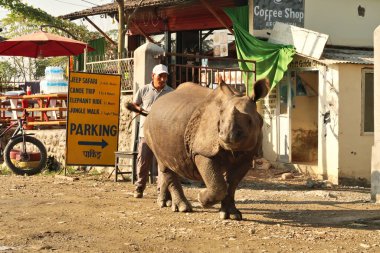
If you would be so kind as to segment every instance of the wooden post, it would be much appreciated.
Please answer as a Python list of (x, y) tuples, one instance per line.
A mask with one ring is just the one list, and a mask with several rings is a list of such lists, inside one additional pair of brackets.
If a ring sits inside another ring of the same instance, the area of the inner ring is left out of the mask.
[(248, 13), (249, 11), (249, 30), (250, 34), (254, 35), (254, 11), (253, 13), (254, 5), (253, 0), (249, 0), (248, 6), (249, 10)]
[(219, 22), (221, 24), (227, 29), (228, 29), (231, 34), (234, 34), (234, 31), (229, 27), (227, 25), (223, 20), (218, 14), (212, 6), (207, 0), (200, 0), (200, 1), (211, 13)]
[(83, 18), (86, 19), (87, 23), (88, 22), (97, 30), (111, 43), (116, 46), (118, 44), (114, 41), (102, 30), (93, 22), (92, 22), (87, 16)]

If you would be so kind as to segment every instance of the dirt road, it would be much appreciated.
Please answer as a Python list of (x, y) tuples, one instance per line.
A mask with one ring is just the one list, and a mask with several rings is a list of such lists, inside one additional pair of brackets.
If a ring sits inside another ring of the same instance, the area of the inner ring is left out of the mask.
[(133, 187), (130, 182), (114, 182), (107, 180), (105, 176), (79, 175), (75, 182), (44, 175), (28, 177), (9, 175), (0, 175), (0, 252), (237, 252), (380, 252), (380, 206), (369, 202), (370, 198), (368, 189), (356, 188), (311, 189), (307, 187), (305, 179), (301, 177), (284, 181), (273, 175), (264, 179), (252, 172), (248, 182), (244, 182), (236, 194), (237, 206), (243, 213), (243, 221), (220, 220), (217, 206), (211, 209), (202, 209), (196, 200), (199, 187), (195, 185), (185, 185), (185, 192), (194, 207), (194, 213), (174, 213), (168, 208), (161, 209), (156, 205), (156, 185), (149, 186), (143, 199), (134, 199), (132, 195)]

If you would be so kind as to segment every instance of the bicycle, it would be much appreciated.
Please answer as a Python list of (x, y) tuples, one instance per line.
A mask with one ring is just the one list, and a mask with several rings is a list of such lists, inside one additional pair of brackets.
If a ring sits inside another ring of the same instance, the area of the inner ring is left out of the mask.
[(17, 175), (34, 175), (41, 172), (46, 166), (47, 162), (47, 152), (46, 148), (42, 142), (36, 138), (31, 136), (35, 134), (26, 133), (24, 128), (27, 124), (27, 119), (28, 113), (24, 109), (23, 117), (18, 119), (17, 121), (11, 122), (9, 126), (5, 130), (0, 133), (0, 138), (2, 141), (6, 133), (10, 131), (13, 127), (17, 126), (15, 130), (10, 139), (3, 150), (3, 141), (0, 142), (0, 154), (4, 159), (5, 164)]

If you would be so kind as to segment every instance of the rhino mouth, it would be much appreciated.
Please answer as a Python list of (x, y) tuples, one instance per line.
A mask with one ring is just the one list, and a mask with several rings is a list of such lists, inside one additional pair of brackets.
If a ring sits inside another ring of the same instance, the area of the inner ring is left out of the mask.
[(241, 149), (244, 145), (246, 141), (248, 136), (247, 136), (241, 131), (226, 132), (220, 131), (219, 134), (219, 142), (220, 146), (227, 150), (237, 151)]
[(239, 142), (231, 142), (225, 141), (221, 139), (219, 139), (219, 144), (224, 150), (235, 151), (244, 151), (245, 149), (243, 143)]

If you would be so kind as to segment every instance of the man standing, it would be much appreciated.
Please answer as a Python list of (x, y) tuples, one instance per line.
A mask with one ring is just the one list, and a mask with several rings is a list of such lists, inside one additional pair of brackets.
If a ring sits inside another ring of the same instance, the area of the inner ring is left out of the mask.
[[(168, 70), (166, 66), (162, 64), (158, 64), (153, 68), (152, 75), (152, 82), (140, 88), (135, 96), (132, 104), (136, 110), (149, 112), (153, 103), (161, 96), (173, 90), (172, 88), (166, 85), (168, 77)], [(145, 118), (140, 116), (139, 141), (137, 160), (137, 175), (136, 188), (134, 194), (134, 198), (142, 198), (146, 185), (148, 179), (148, 175), (154, 159), (154, 156), (151, 150), (146, 143), (144, 138), (144, 134), (143, 130)]]

